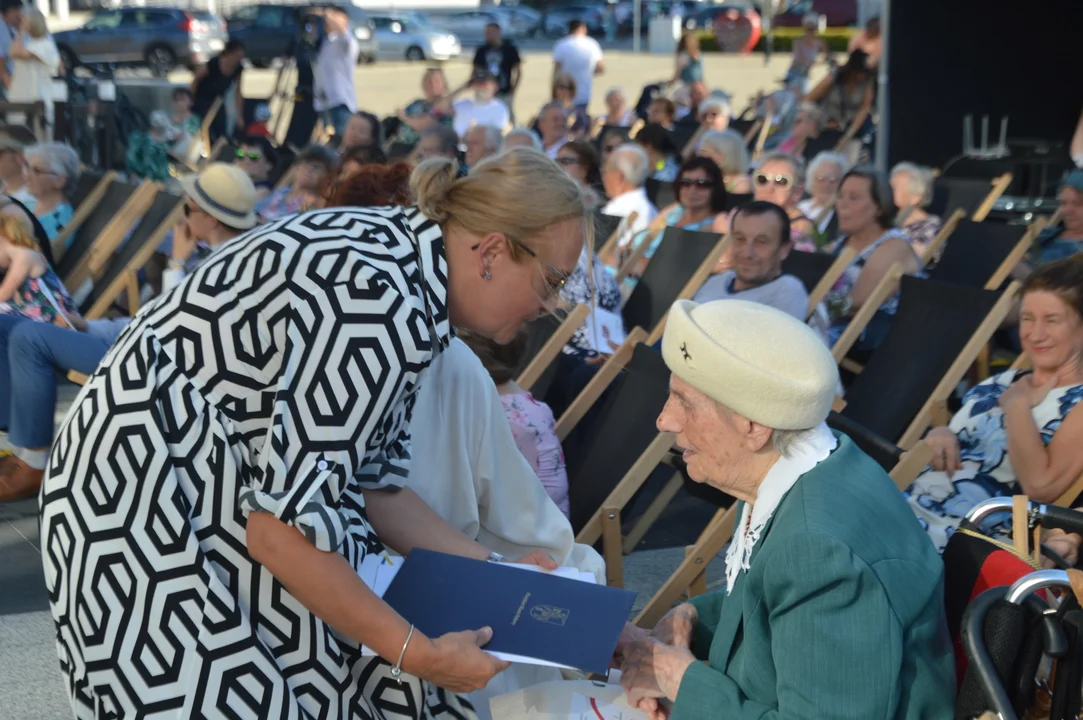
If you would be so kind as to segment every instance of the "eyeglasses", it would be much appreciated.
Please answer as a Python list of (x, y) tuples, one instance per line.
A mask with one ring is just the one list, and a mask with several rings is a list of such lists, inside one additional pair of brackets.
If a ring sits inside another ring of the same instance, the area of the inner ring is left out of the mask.
[[(538, 265), (552, 273), (556, 278), (555, 280), (547, 276), (543, 272), (543, 279), (547, 286), (546, 296), (541, 299), (546, 302), (558, 296), (565, 286), (569, 279), (569, 275), (557, 269), (550, 264), (543, 261), (539, 258), (534, 250), (520, 241), (507, 235), (504, 235), (505, 239), (512, 245), (523, 251), (538, 263)], [(470, 248), (475, 251), (480, 245), (476, 244)]]
[(261, 152), (247, 152), (243, 150), (238, 150), (236, 153), (236, 157), (241, 160), (246, 159), (254, 161), (258, 161), (263, 158)]
[(58, 173), (32, 165), (29, 165), (28, 168), (31, 173), (37, 175), (46, 175), (57, 176)]
[(557, 163), (563, 166), (572, 166), (577, 165), (583, 163), (580, 159), (576, 157), (565, 156), (561, 156), (556, 158)]
[(790, 187), (793, 183), (793, 178), (783, 175), (769, 176), (765, 174), (758, 174), (755, 178), (756, 184), (760, 186), (766, 186), (769, 184), (773, 184), (783, 188)]
[(704, 178), (681, 178), (675, 183), (680, 187), (693, 187), (706, 188), (711, 187), (715, 184), (711, 180)]

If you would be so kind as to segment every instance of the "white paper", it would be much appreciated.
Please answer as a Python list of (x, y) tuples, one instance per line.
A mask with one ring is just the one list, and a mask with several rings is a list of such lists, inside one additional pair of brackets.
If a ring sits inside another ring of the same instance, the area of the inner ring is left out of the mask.
[(626, 335), (623, 324), (623, 318), (619, 314), (596, 306), (587, 317), (585, 324), (587, 340), (592, 349), (602, 354), (611, 354), (624, 342)]
[[(405, 559), (397, 556), (368, 555), (362, 565), (359, 575), (375, 594), (382, 598)], [(491, 652), (492, 657), (508, 662), (515, 662), (548, 667), (576, 669), (539, 659), (499, 652)], [(557, 567), (551, 574), (573, 580), (598, 584), (593, 573), (581, 571), (573, 567)], [(523, 564), (507, 563), (506, 566), (533, 572), (548, 572), (537, 566)], [(362, 646), (362, 655), (374, 656), (378, 654), (367, 646)]]
[(608, 701), (579, 694), (573, 694), (572, 699), (569, 720), (647, 720), (647, 715), (640, 710)]

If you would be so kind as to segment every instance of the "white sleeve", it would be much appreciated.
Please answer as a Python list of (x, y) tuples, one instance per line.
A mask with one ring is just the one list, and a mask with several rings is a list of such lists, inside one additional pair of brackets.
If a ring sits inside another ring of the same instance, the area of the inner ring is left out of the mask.
[(187, 273), (183, 268), (167, 268), (162, 275), (162, 294), (167, 293), (181, 283), (185, 278)]
[(1072, 158), (1075, 165), (1079, 168), (1083, 168), (1083, 153), (1072, 156)]
[(563, 64), (565, 60), (564, 56), (567, 45), (562, 39), (554, 45), (553, 52), (553, 59), (554, 63), (559, 63)]

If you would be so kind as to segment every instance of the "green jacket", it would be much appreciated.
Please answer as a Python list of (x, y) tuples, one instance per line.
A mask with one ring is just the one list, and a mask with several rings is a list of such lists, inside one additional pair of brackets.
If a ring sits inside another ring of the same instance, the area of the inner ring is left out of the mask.
[(692, 649), (698, 660), (684, 673), (670, 720), (730, 720), (818, 718), (865, 720), (897, 718), (930, 719), (952, 718), (955, 682), (952, 649), (944, 617), (941, 559), (888, 475), (845, 436), (839, 436), (839, 445), (829, 458), (801, 477), (781, 502), (753, 550), (749, 571), (740, 573), (730, 596), (723, 591), (694, 598), (699, 617)]

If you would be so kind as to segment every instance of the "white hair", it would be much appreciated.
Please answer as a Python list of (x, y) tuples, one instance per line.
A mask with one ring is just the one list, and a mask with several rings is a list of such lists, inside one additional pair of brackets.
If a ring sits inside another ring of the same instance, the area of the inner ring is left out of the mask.
[(743, 137), (731, 128), (723, 131), (709, 131), (703, 134), (699, 148), (707, 148), (724, 156), (724, 160), (720, 168), (725, 174), (743, 174), (748, 171), (750, 164), (749, 153)]
[(542, 143), (540, 138), (536, 132), (528, 128), (514, 128), (507, 133), (503, 138), (501, 148), (506, 149), (509, 147), (515, 147), (515, 145), (509, 145), (509, 140), (516, 138), (524, 138), (528, 140), (528, 147), (540, 151), (542, 150)]
[(928, 206), (932, 202), (934, 176), (930, 169), (907, 162), (900, 162), (891, 171), (889, 179), (893, 180), (899, 175), (906, 175), (908, 179), (908, 187), (911, 192), (919, 197), (918, 205), (923, 208)]
[(483, 141), (485, 150), (490, 153), (495, 153), (501, 149), (503, 138), (501, 129), (491, 125), (480, 124), (482, 125), (476, 125), (470, 128), (467, 133), (479, 131), (483, 132)]
[(712, 94), (700, 103), (698, 110), (699, 114), (702, 115), (711, 110), (715, 110), (720, 114), (729, 117), (731, 113), (729, 100), (725, 96), (717, 94)]
[(772, 429), (771, 440), (773, 448), (783, 457), (789, 457), (791, 451), (794, 445), (809, 436), (816, 428), (811, 429), (795, 430), (784, 430)]
[(794, 180), (798, 182), (803, 182), (806, 175), (806, 170), (803, 158), (793, 155), (776, 151), (772, 151), (765, 154), (758, 162), (757, 168), (761, 168), (767, 163), (771, 161), (785, 162), (789, 165), (794, 176)]
[(74, 149), (67, 145), (60, 143), (43, 143), (26, 148), (25, 155), (28, 161), (36, 159), (50, 172), (56, 176), (65, 178), (65, 186), (63, 192), (66, 197), (70, 197), (80, 173), (80, 160)]
[(840, 177), (849, 171), (849, 161), (841, 154), (829, 151), (824, 151), (817, 154), (809, 164), (806, 173), (806, 187), (810, 187), (815, 176), (820, 167), (825, 164), (834, 164), (840, 169)]
[(623, 89), (619, 87), (613, 87), (608, 90), (605, 94), (604, 98), (607, 102), (611, 96), (615, 94), (620, 94), (623, 98), (625, 95)]
[(638, 188), (644, 185), (650, 173), (650, 161), (646, 153), (640, 145), (632, 143), (626, 143), (617, 147), (609, 156), (607, 163), (611, 168), (619, 172), (628, 184)]

